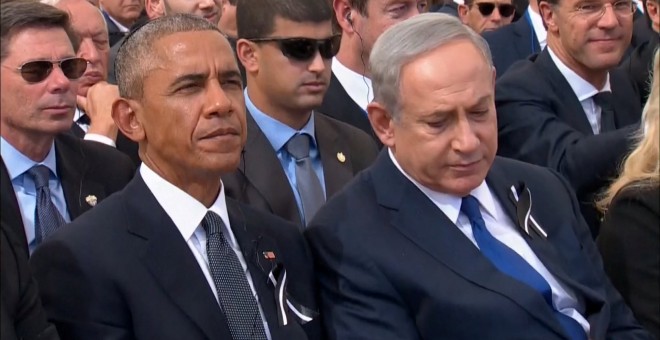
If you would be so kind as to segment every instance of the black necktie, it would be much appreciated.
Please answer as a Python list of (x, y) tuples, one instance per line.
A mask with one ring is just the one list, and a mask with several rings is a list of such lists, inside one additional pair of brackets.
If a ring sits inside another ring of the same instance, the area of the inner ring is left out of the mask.
[(45, 165), (35, 165), (26, 172), (32, 178), (35, 184), (36, 192), (35, 227), (35, 234), (36, 244), (39, 244), (58, 228), (66, 223), (54, 204), (51, 199), (51, 193), (48, 184), (50, 176), (50, 171)]
[(297, 189), (300, 195), (303, 213), (303, 226), (310, 222), (317, 210), (325, 203), (325, 196), (319, 179), (312, 166), (312, 161), (309, 156), (310, 146), (310, 136), (306, 134), (296, 134), (286, 143), (285, 147), (287, 151), (295, 160), (296, 164), (295, 173)]
[(224, 224), (220, 217), (209, 210), (201, 224), (207, 234), (207, 254), (211, 273), (217, 292), (219, 301), (227, 320), (231, 335), (233, 340), (252, 340), (267, 339), (263, 323), (256, 300), (249, 285), (243, 268), (236, 254), (229, 243), (223, 232)]
[(600, 92), (593, 96), (594, 103), (601, 108), (601, 124), (600, 133), (605, 132), (612, 131), (616, 130), (615, 123), (612, 92), (608, 91), (603, 91), (605, 92)]
[(581, 325), (575, 320), (555, 309), (552, 303), (552, 289), (545, 279), (520, 255), (493, 236), (487, 229), (479, 208), (479, 202), (474, 196), (465, 196), (462, 201), (461, 210), (468, 218), (472, 226), (473, 235), (478, 246), (482, 254), (491, 261), (496, 268), (505, 274), (529, 286), (541, 294), (546, 302), (553, 311), (554, 315), (568, 335), (571, 340), (586, 340), (587, 337)]
[(79, 117), (77, 121), (79, 124), (88, 125), (88, 127), (91, 123), (91, 120), (89, 116), (87, 114), (83, 113), (82, 113), (80, 117)]

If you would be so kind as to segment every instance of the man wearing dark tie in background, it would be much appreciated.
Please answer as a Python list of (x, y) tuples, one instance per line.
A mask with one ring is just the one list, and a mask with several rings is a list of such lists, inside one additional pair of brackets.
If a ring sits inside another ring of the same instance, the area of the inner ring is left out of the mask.
[(44, 243), (33, 256), (31, 263), (49, 317), (64, 339), (160, 339), (226, 339), (273, 340), (318, 338), (318, 321), (314, 319), (315, 302), (311, 260), (302, 237), (295, 226), (271, 215), (261, 213), (226, 197), (220, 176), (236, 169), (246, 137), (243, 89), (235, 58), (228, 42), (216, 26), (196, 16), (177, 14), (156, 19), (137, 30), (122, 44), (117, 59), (117, 73), (121, 98), (113, 107), (113, 117), (123, 134), (139, 143), (139, 153), (143, 162), (138, 173), (126, 187)]
[(630, 43), (634, 3), (630, 0), (598, 0), (586, 3), (576, 0), (544, 0), (539, 3), (541, 14), (547, 26), (547, 48), (540, 53), (513, 65), (497, 82), (496, 91), (499, 137), (499, 155), (551, 168), (562, 174), (576, 191), (584, 216), (594, 235), (597, 235), (600, 217), (594, 206), (595, 199), (615, 173), (622, 158), (630, 146), (630, 135), (637, 128), (641, 115), (640, 102), (623, 73), (612, 69), (618, 65)]
[(332, 10), (325, 0), (241, 0), (237, 6), (237, 14), (239, 39), (237, 49), (240, 61), (244, 65), (248, 80), (245, 96), (247, 111), (248, 138), (238, 171), (224, 177), (228, 195), (264, 211), (270, 212), (304, 227), (323, 203), (352, 179), (355, 174), (370, 165), (377, 155), (375, 143), (366, 133), (346, 123), (335, 120), (316, 111), (322, 101), (330, 79), (332, 58), (339, 47), (339, 36), (333, 35), (331, 22)]
[(497, 156), (497, 126), (494, 99), (494, 72), (485, 40), (454, 18), (444, 14), (428, 13), (393, 26), (378, 39), (370, 59), (376, 97), (368, 107), (370, 121), (386, 148), (375, 162), (319, 211), (305, 233), (315, 258), (325, 332), (329, 339), (575, 339), (650, 339), (605, 276), (599, 256), (569, 185), (555, 171)]
[(100, 0), (99, 4), (106, 22), (107, 27), (110, 39), (110, 46), (112, 47), (122, 39), (126, 35), (127, 35), (131, 27), (138, 19), (144, 7), (143, 0)]
[(337, 22), (341, 30), (341, 45), (337, 56), (333, 59), (330, 84), (319, 111), (331, 117), (357, 127), (373, 137), (377, 144), (381, 143), (374, 134), (367, 117), (366, 107), (373, 97), (373, 92), (367, 63), (372, 47), (376, 40), (387, 28), (396, 23), (417, 15), (426, 8), (427, 0), (404, 0), (400, 1), (378, 0), (332, 0)]
[(27, 2), (8, 2), (2, 4), (2, 65), (0, 93), (0, 152), (3, 164), (0, 168), (0, 189), (2, 218), (15, 228), (15, 236), (24, 241), (31, 251), (55, 230), (95, 206), (97, 202), (123, 187), (133, 177), (134, 167), (126, 156), (114, 149), (100, 143), (84, 141), (65, 132), (70, 129), (75, 108), (78, 83), (87, 66), (86, 60), (75, 56), (77, 38), (71, 28), (68, 14), (49, 5)]

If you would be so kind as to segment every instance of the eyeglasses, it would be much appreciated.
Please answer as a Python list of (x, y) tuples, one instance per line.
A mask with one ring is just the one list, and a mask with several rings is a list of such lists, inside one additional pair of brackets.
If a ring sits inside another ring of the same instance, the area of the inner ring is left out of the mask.
[(613, 4), (597, 2), (589, 2), (583, 3), (575, 7), (575, 12), (584, 17), (590, 19), (597, 19), (601, 18), (604, 14), (608, 5), (611, 6), (615, 14), (620, 17), (626, 17), (631, 15), (636, 11), (636, 6), (634, 2), (629, 0), (623, 0), (613, 3)]
[(55, 61), (41, 60), (27, 62), (15, 69), (21, 72), (20, 73), (24, 80), (29, 83), (38, 83), (46, 79), (51, 73), (56, 64), (60, 67), (63, 73), (67, 78), (72, 80), (80, 78), (84, 73), (87, 67), (88, 61), (83, 58), (78, 58), (74, 57)]
[(490, 16), (493, 12), (496, 6), (498, 8), (499, 12), (502, 17), (509, 17), (514, 14), (515, 10), (515, 6), (511, 4), (502, 4), (496, 5), (495, 3), (485, 2), (475, 3), (478, 9), (482, 16)]
[(318, 50), (322, 58), (327, 59), (333, 58), (338, 53), (341, 36), (339, 35), (335, 35), (331, 37), (324, 39), (296, 38), (260, 38), (246, 39), (255, 42), (276, 42), (284, 56), (288, 58), (300, 61), (307, 61), (313, 58)]

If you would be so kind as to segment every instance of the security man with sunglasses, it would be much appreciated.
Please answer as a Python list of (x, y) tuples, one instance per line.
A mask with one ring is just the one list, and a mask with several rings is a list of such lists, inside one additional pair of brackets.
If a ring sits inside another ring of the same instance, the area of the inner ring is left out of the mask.
[(515, 7), (512, 3), (512, 0), (499, 0), (495, 1), (481, 0), (467, 0), (458, 6), (458, 12), (460, 20), (471, 28), (476, 32), (480, 34), (487, 31), (492, 31), (511, 23), (515, 13)]
[(616, 173), (624, 155), (630, 150), (632, 133), (638, 128), (641, 115), (641, 105), (625, 74), (613, 69), (618, 65), (630, 43), (633, 27), (633, 14), (636, 8), (633, 0), (540, 0), (539, 5), (540, 13), (547, 27), (547, 47), (541, 52), (516, 63), (497, 81), (496, 94), (499, 134), (499, 155), (551, 168), (559, 172), (567, 178), (581, 203), (581, 210), (595, 238), (598, 232), (601, 217), (594, 206), (595, 200)]
[(370, 136), (356, 128), (323, 115), (314, 110), (320, 106), (330, 81), (331, 63), (339, 47), (339, 37), (333, 34), (331, 21), (332, 11), (326, 0), (240, 0), (236, 9), (238, 35), (237, 54), (246, 71), (247, 85), (245, 92), (245, 103), (248, 111), (247, 118), (248, 138), (238, 170), (232, 174), (223, 178), (228, 195), (262, 210), (272, 213), (297, 224), (303, 229), (321, 205), (353, 178), (356, 173), (370, 165), (377, 155), (376, 145)]
[(18, 1), (2, 3), (1, 38), (2, 43), (1, 60), (2, 67), (0, 93), (0, 151), (3, 163), (0, 169), (0, 185), (2, 220), (14, 228), (15, 236), (29, 246), (30, 253), (45, 239), (59, 228), (93, 207), (101, 200), (124, 187), (133, 176), (134, 167), (129, 158), (118, 151), (101, 143), (89, 142), (64, 133), (70, 129), (75, 109), (78, 80), (85, 72), (87, 60), (76, 57), (76, 38), (70, 26), (69, 17), (65, 12), (44, 4)]

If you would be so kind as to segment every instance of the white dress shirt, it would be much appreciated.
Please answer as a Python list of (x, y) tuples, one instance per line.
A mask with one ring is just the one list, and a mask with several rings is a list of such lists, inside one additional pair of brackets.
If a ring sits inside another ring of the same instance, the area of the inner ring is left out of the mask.
[[(336, 57), (332, 60), (332, 72), (350, 97), (356, 104), (366, 112), (367, 105), (372, 101), (374, 96), (371, 79), (348, 68), (338, 61)], [(365, 63), (368, 63), (369, 55), (364, 55)]]
[[(106, 10), (107, 17), (116, 25), (120, 32), (126, 33), (129, 32), (130, 29), (126, 27), (113, 18)], [(103, 8), (101, 5), (101, 10), (103, 10)]]
[(76, 108), (74, 115), (73, 120), (85, 133), (84, 139), (101, 143), (108, 145), (112, 147), (116, 147), (116, 143), (110, 138), (101, 134), (89, 133), (88, 132), (90, 126), (78, 121), (82, 116), (86, 114), (86, 113), (78, 108)]
[(603, 88), (599, 90), (581, 77), (561, 61), (552, 50), (552, 49), (548, 47), (549, 53), (553, 61), (561, 73), (567, 81), (580, 102), (586, 116), (591, 126), (594, 135), (599, 134), (601, 129), (601, 108), (593, 101), (593, 96), (600, 92), (607, 91), (611, 91), (609, 72), (607, 75), (606, 82)]
[(547, 31), (543, 25), (543, 21), (539, 13), (535, 11), (530, 7), (528, 7), (527, 11), (535, 34), (539, 43), (541, 50), (545, 48), (547, 44)]
[[(576, 320), (583, 328), (588, 335), (591, 326), (581, 314), (578, 310), (584, 310), (583, 306), (579, 305), (574, 293), (557, 280), (547, 269), (529, 246), (503, 209), (501, 205), (494, 197), (485, 181), (470, 193), (480, 202), (480, 209), (487, 229), (495, 238), (517, 253), (547, 281), (552, 290), (552, 300), (554, 308), (558, 311)], [(435, 191), (424, 186), (408, 175), (399, 165), (391, 150), (388, 150), (390, 158), (399, 171), (405, 176), (431, 200), (457, 227), (478, 249), (478, 246), (472, 232), (472, 227), (467, 216), (460, 211), (462, 198)]]
[(231, 229), (226, 203), (225, 194), (223, 185), (219, 194), (212, 206), (207, 209), (204, 205), (188, 194), (164, 179), (143, 163), (140, 167), (140, 173), (145, 183), (161, 206), (176, 226), (189, 247), (205, 276), (209, 286), (218, 301), (218, 294), (211, 273), (206, 250), (207, 236), (201, 224), (207, 212), (212, 211), (220, 217), (225, 225), (224, 234), (239, 260), (245, 274), (251, 290), (257, 302), (267, 338), (271, 339), (268, 325), (265, 317), (246, 262), (236, 239)]

